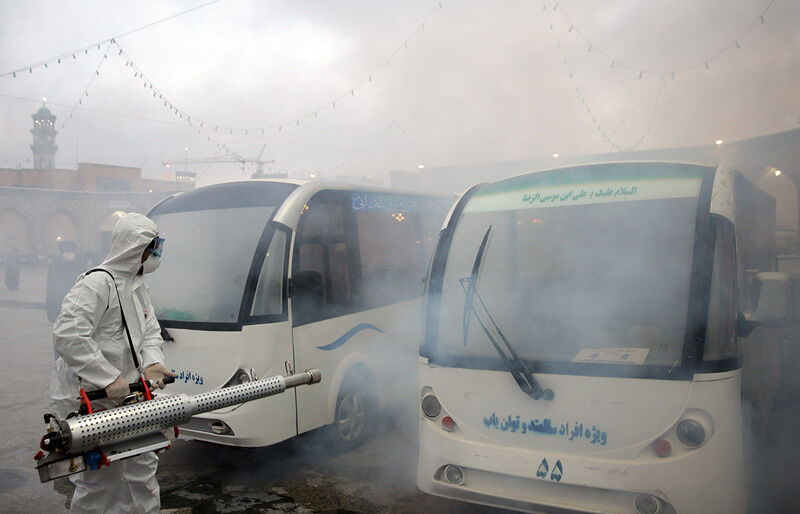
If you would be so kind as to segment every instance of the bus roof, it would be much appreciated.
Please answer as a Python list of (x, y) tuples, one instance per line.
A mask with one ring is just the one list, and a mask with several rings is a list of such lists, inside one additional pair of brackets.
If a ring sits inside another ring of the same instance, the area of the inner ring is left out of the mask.
[(412, 195), (416, 196), (439, 197), (444, 197), (444, 195), (430, 193), (426, 193), (412, 190), (352, 183), (333, 181), (315, 180), (313, 181), (307, 181), (303, 184), (303, 188), (310, 196), (319, 191), (326, 190), (357, 191), (383, 193)]
[[(275, 220), (294, 228), (304, 205), (316, 194), (322, 191), (349, 191), (359, 193), (374, 193), (380, 195), (404, 195), (440, 199), (449, 205), (450, 201), (444, 196), (383, 187), (330, 181), (277, 179), (256, 179), (226, 182), (205, 186), (167, 197), (152, 208), (149, 214), (160, 214), (188, 210), (221, 208), (237, 206), (273, 205), (277, 207), (274, 216)], [(274, 189), (269, 184), (275, 184)]]
[(615, 161), (600, 161), (589, 163), (560, 166), (527, 171), (499, 179), (488, 183), (493, 184), (516, 178), (539, 173), (572, 169), (587, 168), (612, 165), (632, 165), (655, 164), (683, 165), (710, 168), (714, 167), (707, 164), (684, 161), (656, 160), (626, 161)]
[[(377, 186), (353, 183), (323, 180), (293, 179), (264, 178), (260, 179), (239, 180), (206, 185), (193, 190), (202, 190), (222, 184), (239, 184), (243, 186), (255, 183), (271, 183), (288, 184), (300, 186), (311, 196), (317, 192), (324, 190), (335, 190), (373, 192), (384, 193), (405, 194), (418, 196), (439, 197), (443, 198), (447, 195), (421, 192), (408, 189), (399, 189), (381, 186)], [(180, 194), (187, 193), (182, 191)]]
[(310, 181), (306, 179), (295, 179), (263, 178), (254, 178), (249, 180), (243, 181), (242, 180), (232, 181), (231, 182), (239, 183), (244, 182), (244, 183), (255, 182), (266, 182), (285, 183), (292, 184), (300, 186), (305, 184)]

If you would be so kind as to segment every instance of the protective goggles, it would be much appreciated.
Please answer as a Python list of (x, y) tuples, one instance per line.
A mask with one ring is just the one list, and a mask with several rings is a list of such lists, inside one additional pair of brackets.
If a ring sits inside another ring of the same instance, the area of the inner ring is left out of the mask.
[(148, 246), (150, 253), (154, 255), (159, 259), (162, 255), (163, 248), (165, 239), (160, 237), (155, 237)]

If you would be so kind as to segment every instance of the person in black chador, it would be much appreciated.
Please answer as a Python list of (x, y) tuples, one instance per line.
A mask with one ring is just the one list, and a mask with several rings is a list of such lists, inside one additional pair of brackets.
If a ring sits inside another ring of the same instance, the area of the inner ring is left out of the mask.
[(66, 294), (76, 282), (78, 276), (85, 271), (84, 264), (77, 259), (77, 243), (70, 241), (64, 241), (58, 244), (60, 255), (53, 259), (48, 269), (46, 292), (46, 307), (48, 320), (53, 323), (59, 315), (62, 302)]
[(19, 287), (20, 277), (20, 265), (21, 263), (17, 248), (12, 248), (11, 252), (7, 255), (5, 265), (5, 284), (6, 288), (12, 291), (16, 291)]

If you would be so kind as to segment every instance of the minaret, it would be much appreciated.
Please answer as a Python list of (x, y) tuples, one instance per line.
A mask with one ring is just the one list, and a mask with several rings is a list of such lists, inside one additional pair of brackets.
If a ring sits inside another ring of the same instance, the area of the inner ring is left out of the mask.
[(54, 168), (56, 148), (55, 139), (57, 132), (55, 129), (55, 122), (56, 118), (45, 105), (45, 100), (43, 97), (43, 104), (36, 113), (32, 115), (34, 125), (30, 132), (33, 134), (33, 143), (31, 147), (34, 159), (34, 169), (39, 169), (48, 170)]

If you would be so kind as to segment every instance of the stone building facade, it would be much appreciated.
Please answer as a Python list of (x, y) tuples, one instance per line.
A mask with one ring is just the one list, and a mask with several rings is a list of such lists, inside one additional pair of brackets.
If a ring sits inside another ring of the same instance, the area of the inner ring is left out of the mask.
[(40, 261), (58, 253), (58, 243), (62, 241), (76, 241), (79, 253), (94, 256), (103, 256), (110, 245), (110, 235), (116, 221), (127, 212), (147, 213), (152, 206), (172, 193), (168, 192), (136, 193), (128, 192), (102, 193), (67, 191), (31, 188), (0, 187), (0, 255), (5, 255), (13, 248), (17, 248), (27, 261), (34, 262)]
[(43, 263), (49, 257), (58, 253), (58, 244), (63, 241), (75, 241), (78, 245), (78, 253), (96, 259), (105, 255), (110, 243), (110, 235), (116, 221), (127, 212), (147, 213), (152, 206), (165, 197), (194, 187), (194, 183), (146, 179), (139, 168), (91, 163), (80, 163), (76, 169), (58, 169), (54, 167), (55, 145), (55, 116), (43, 105), (33, 116), (34, 121), (32, 149), (35, 169), (0, 169), (0, 259), (16, 248), (27, 263)]

